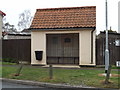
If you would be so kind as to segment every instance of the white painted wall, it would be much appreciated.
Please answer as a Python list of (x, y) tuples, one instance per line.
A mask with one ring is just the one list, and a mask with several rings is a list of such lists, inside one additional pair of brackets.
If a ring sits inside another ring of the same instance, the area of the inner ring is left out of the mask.
[[(31, 63), (32, 64), (41, 64), (46, 65), (46, 37), (45, 32), (32, 32), (31, 37), (32, 37), (31, 42), (31, 60), (32, 58)], [(35, 51), (43, 51), (43, 57), (42, 61), (40, 61), (36, 60), (35, 53)]]
[[(41, 64), (46, 65), (46, 34), (55, 34), (70, 33), (79, 33), (79, 44), (80, 42), (79, 47), (79, 65), (96, 65), (95, 58), (95, 32), (94, 30), (93, 41), (93, 64), (91, 64), (91, 30), (80, 30), (74, 31), (76, 30), (67, 31), (69, 30), (65, 31), (57, 31), (53, 30), (51, 31), (32, 31), (31, 40), (31, 64)], [(42, 50), (43, 52), (43, 57), (42, 61), (37, 61), (35, 58), (35, 51), (37, 50)]]

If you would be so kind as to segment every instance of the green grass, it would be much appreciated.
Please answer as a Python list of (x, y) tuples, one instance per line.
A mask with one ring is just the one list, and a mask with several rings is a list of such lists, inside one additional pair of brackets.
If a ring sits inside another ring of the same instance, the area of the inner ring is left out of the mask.
[(4, 65), (16, 65), (16, 63), (4, 62), (0, 62), (0, 66), (1, 64)]
[[(111, 83), (107, 85), (103, 84), (102, 81), (106, 78), (102, 76), (98, 76), (98, 74), (104, 73), (104, 70), (90, 70), (74, 69), (60, 69), (54, 68), (53, 71), (54, 73), (53, 74), (54, 76), (52, 80), (49, 79), (49, 72), (48, 68), (43, 68), (37, 67), (39, 68), (28, 67), (24, 66), (21, 72), (21, 75), (19, 76), (14, 76), (14, 75), (16, 72), (18, 68), (14, 67), (3, 66), (2, 70), (2, 74), (3, 78), (19, 79), (26, 80), (31, 80), (43, 82), (56, 83), (64, 83), (72, 85), (85, 85), (94, 87), (109, 88), (118, 88), (118, 77), (111, 77), (110, 79)], [(113, 71), (110, 73), (118, 74), (118, 71)]]
[(116, 67), (115, 65), (112, 65), (112, 69), (120, 69), (120, 67)]
[[(112, 69), (120, 69), (120, 67), (115, 66), (117, 65), (112, 65)], [(105, 68), (105, 65), (98, 65), (95, 67), (100, 68)]]

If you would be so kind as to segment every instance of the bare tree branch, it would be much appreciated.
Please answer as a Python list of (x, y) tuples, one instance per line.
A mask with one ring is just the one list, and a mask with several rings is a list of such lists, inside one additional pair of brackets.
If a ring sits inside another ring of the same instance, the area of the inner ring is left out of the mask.
[(19, 15), (19, 19), (18, 24), (19, 30), (21, 30), (29, 28), (33, 17), (32, 18), (30, 10), (24, 10), (24, 12)]

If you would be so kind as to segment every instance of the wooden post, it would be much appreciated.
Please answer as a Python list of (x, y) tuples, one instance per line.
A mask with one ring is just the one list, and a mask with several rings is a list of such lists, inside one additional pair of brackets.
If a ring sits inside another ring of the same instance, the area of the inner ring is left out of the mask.
[(108, 84), (109, 82), (110, 75), (111, 69), (111, 64), (108, 69), (105, 81), (105, 84)]
[(52, 65), (49, 65), (49, 78), (52, 79), (53, 79), (53, 69)]
[(23, 64), (21, 64), (17, 71), (17, 74), (16, 72), (15, 76), (19, 76), (23, 67)]

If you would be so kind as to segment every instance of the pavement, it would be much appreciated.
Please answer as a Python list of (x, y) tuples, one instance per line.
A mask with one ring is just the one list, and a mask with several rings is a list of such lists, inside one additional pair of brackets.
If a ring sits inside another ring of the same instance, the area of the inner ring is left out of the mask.
[[(29, 85), (19, 84), (10, 82), (2, 81), (2, 88), (11, 88), (9, 89), (16, 88), (42, 88), (42, 89), (46, 87), (43, 87), (35, 86)], [(1, 89), (0, 88), (0, 90), (1, 90)]]
[[(65, 89), (66, 90), (66, 89), (69, 89), (69, 90), (119, 90), (119, 89), (110, 89), (110, 88), (95, 88), (95, 87), (82, 86), (81, 84), (80, 86), (71, 86), (71, 85), (65, 85), (65, 84), (53, 84), (53, 83), (44, 83), (44, 82), (30, 81), (30, 80), (16, 80), (16, 79), (7, 79), (7, 78), (0, 78), (1, 81), (3, 81), (3, 82), (10, 82), (10, 83), (22, 84), (22, 85), (31, 85), (31, 86), (38, 86), (38, 87), (53, 88), (56, 90), (59, 88), (59, 89)], [(65, 89), (65, 88), (67, 88)], [(53, 90), (51, 89), (51, 90)], [(55, 88), (56, 88), (56, 89)]]
[(0, 78), (0, 80), (4, 81), (5, 82), (10, 82), (20, 84), (28, 85), (37, 86), (44, 87), (48, 87), (52, 88), (50, 87), (55, 88), (95, 88), (93, 87), (86, 87), (88, 86), (85, 87), (81, 85), (82, 86), (74, 86), (62, 84), (58, 84), (48, 83), (40, 82), (27, 80), (22, 80), (10, 79), (4, 78)]

